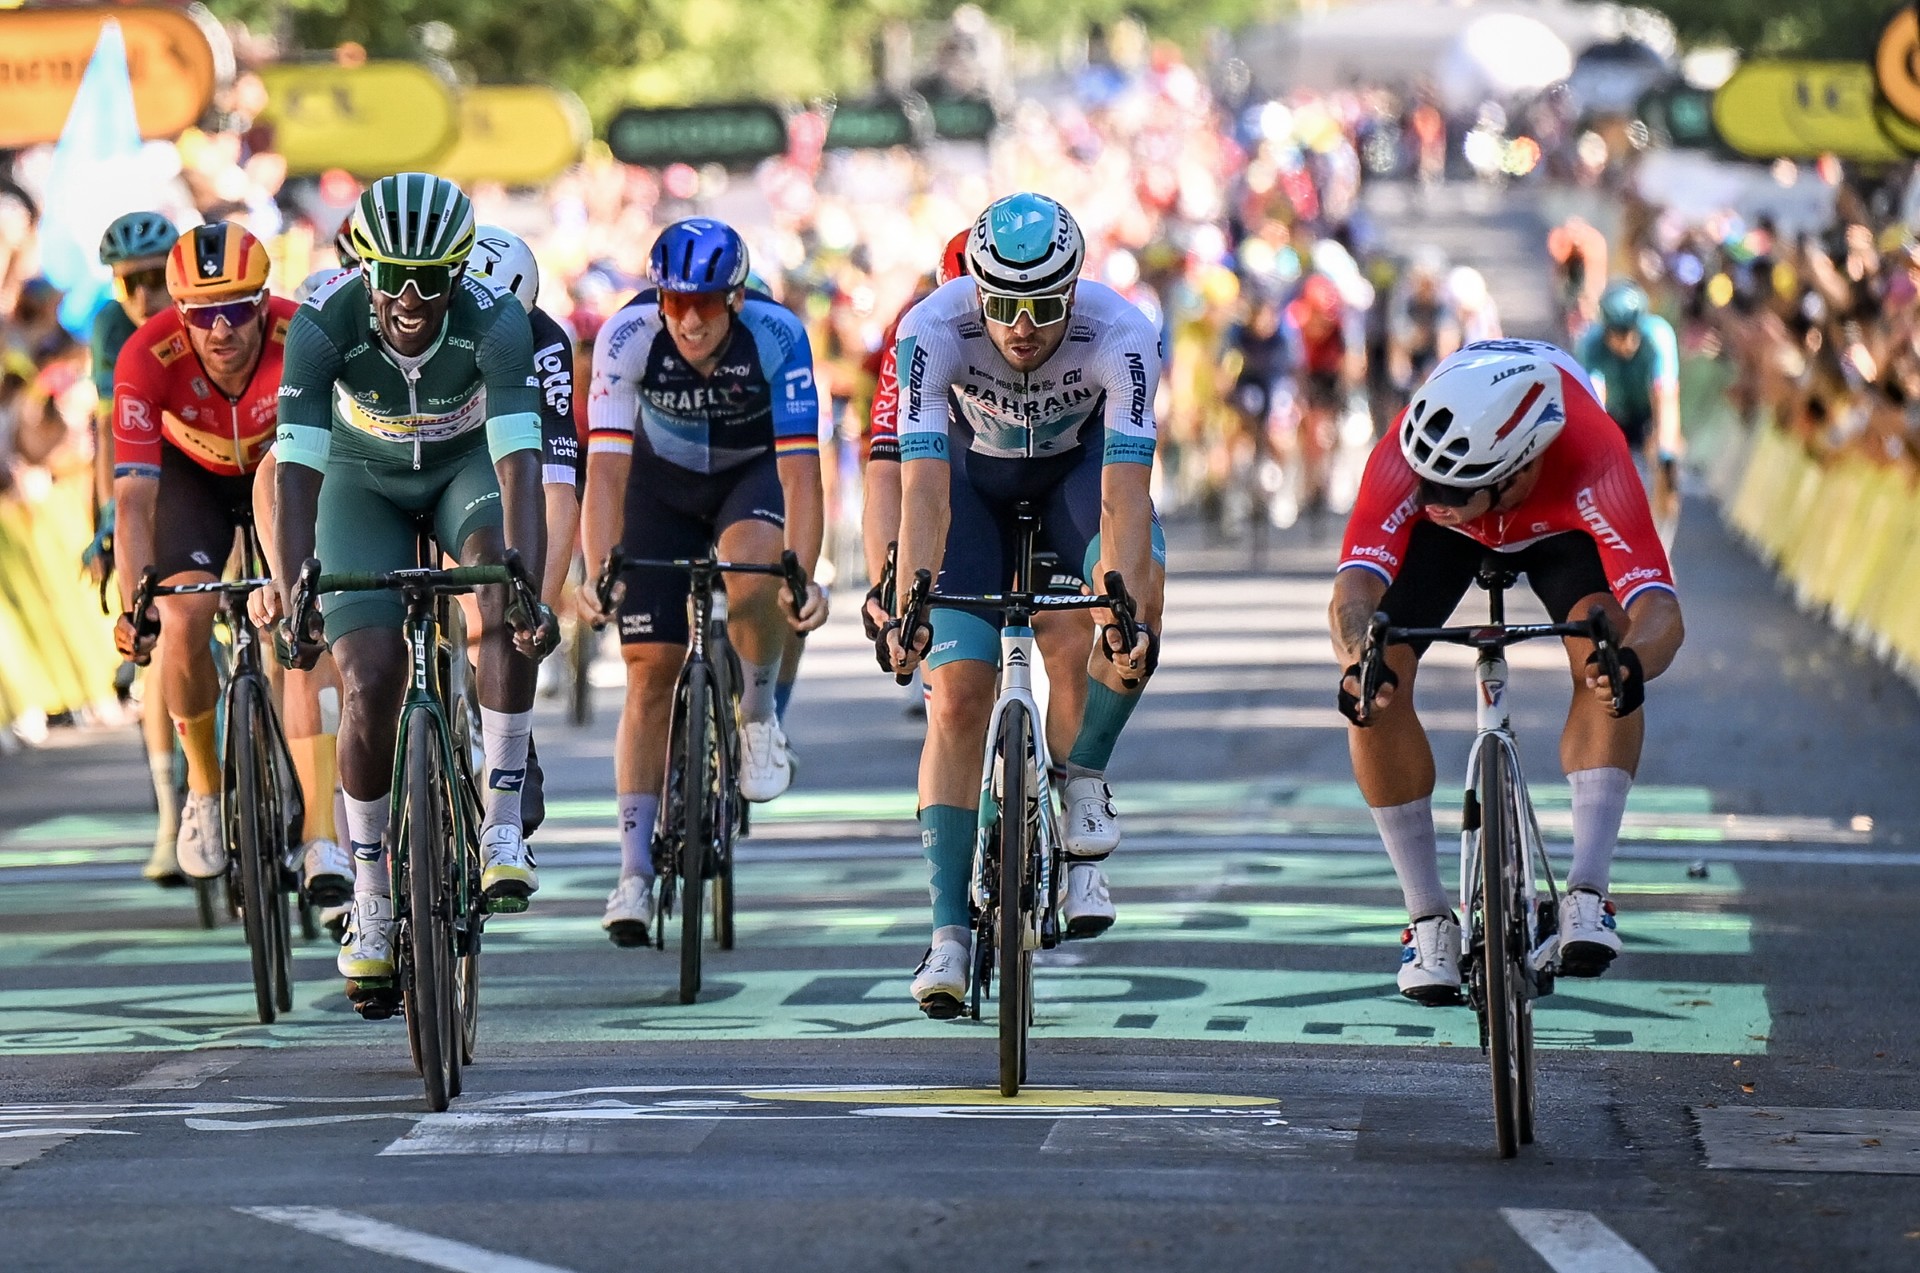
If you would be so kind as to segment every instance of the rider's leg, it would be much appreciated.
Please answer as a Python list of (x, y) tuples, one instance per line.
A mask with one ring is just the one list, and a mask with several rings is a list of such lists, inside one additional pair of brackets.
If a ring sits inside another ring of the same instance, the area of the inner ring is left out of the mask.
[(342, 705), (338, 743), (338, 762), (347, 813), (347, 835), (354, 859), (356, 896), (387, 895), (389, 888), (386, 853), (396, 732), (408, 678), (406, 648), (399, 629), (382, 624), (348, 629), (338, 604), (328, 613), (329, 631), (342, 682)]
[[(1561, 762), (1571, 787), (1574, 830), (1573, 861), (1567, 877), (1567, 887), (1605, 894), (1629, 792), (1640, 759), (1644, 736), (1644, 711), (1616, 720), (1585, 686), (1592, 644), (1579, 638), (1565, 640), (1573, 695), (1561, 744)], [(1583, 620), (1595, 604), (1608, 609), (1618, 629), (1625, 629), (1624, 614), (1609, 593), (1586, 595), (1566, 612), (1570, 621)]]
[[(477, 684), (487, 773), (482, 784), (484, 807), (483, 830), (505, 825), (518, 830), (521, 824), (521, 792), (525, 781), (537, 664), (513, 648), (514, 631), (505, 614), (509, 599), (505, 588), (486, 588), (477, 593), (481, 635), (478, 651)], [(505, 541), (499, 527), (487, 526), (473, 532), (461, 547), (460, 561), (467, 565), (499, 563), (505, 559)]]
[(1036, 643), (1049, 679), (1045, 732), (1049, 752), (1056, 765), (1063, 765), (1083, 718), (1087, 696), (1085, 670), (1087, 650), (1092, 646), (1094, 635), (1090, 614), (1082, 610), (1043, 611), (1035, 615)]
[(1436, 781), (1434, 760), (1429, 740), (1413, 703), (1419, 657), (1407, 646), (1393, 646), (1387, 653), (1387, 664), (1399, 679), (1392, 700), (1376, 712), (1368, 728), (1348, 727), (1349, 750), (1357, 784), (1369, 808), (1395, 870), (1410, 919), (1451, 913), (1452, 905), (1439, 874), (1437, 840), (1432, 811), (1432, 795)]
[[(776, 685), (781, 668), (786, 634), (790, 629), (779, 613), (781, 579), (771, 575), (737, 574), (727, 576), (728, 635), (742, 663), (740, 716), (743, 722), (772, 722), (776, 711)], [(783, 528), (765, 520), (748, 517), (725, 526), (719, 534), (718, 551), (722, 560), (771, 563), (779, 561), (784, 545)]]
[(165, 697), (165, 682), (161, 672), (167, 657), (167, 642), (164, 631), (154, 650), (150, 668), (143, 678), (141, 727), (158, 814), (153, 853), (143, 874), (164, 884), (178, 876), (175, 843), (178, 835), (180, 810), (174, 775), (174, 732)]
[(649, 640), (621, 646), (626, 674), (626, 695), (616, 734), (615, 775), (620, 817), (621, 879), (640, 878), (650, 882), (654, 875), (651, 848), (663, 780), (674, 685), (685, 654), (684, 641)]
[(980, 793), (980, 763), (995, 697), (996, 663), (980, 656), (997, 645), (997, 637), (983, 619), (953, 611), (939, 611), (935, 625), (935, 644), (944, 644), (950, 632), (963, 627), (971, 638), (957, 651), (964, 657), (927, 670), (931, 690), (926, 737), (919, 770), (918, 798), (922, 846), (928, 864), (935, 941), (969, 942), (971, 928), (969, 894)]
[[(220, 685), (210, 643), (220, 603), (218, 596), (208, 594), (159, 598), (157, 602), (163, 628), (171, 637), (161, 675), (172, 722), (186, 755), (189, 792), (196, 795), (218, 795), (221, 783), (215, 716)], [(204, 571), (173, 575), (164, 582), (176, 584), (211, 582), (215, 576)]]

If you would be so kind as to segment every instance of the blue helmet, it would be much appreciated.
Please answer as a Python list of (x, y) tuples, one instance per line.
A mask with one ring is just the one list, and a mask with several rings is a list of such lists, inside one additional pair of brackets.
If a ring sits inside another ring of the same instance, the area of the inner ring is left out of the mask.
[(671, 292), (700, 292), (729, 291), (746, 285), (750, 272), (747, 246), (739, 234), (727, 224), (702, 217), (678, 221), (663, 229), (650, 252), (650, 275), (658, 289)]
[(113, 266), (125, 260), (166, 256), (180, 236), (179, 232), (168, 218), (158, 212), (142, 211), (123, 215), (115, 219), (105, 230), (99, 246), (99, 258), (104, 265)]

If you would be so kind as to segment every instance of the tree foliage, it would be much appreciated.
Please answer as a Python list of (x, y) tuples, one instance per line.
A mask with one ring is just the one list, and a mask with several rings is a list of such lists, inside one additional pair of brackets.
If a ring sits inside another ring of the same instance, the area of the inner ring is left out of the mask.
[[(773, 96), (795, 98), (863, 91), (874, 81), (874, 42), (888, 22), (905, 21), (928, 40), (958, 6), (956, 0), (207, 0), (216, 15), (268, 31), (278, 22), (293, 47), (323, 51), (351, 40), (376, 57), (418, 58), (434, 42), (421, 36), (428, 23), (443, 23), (455, 37), (447, 59), (482, 82), (551, 82), (573, 88), (600, 117), (627, 100), (660, 104)], [(1191, 42), (1212, 28), (1231, 28), (1280, 7), (1276, 0), (979, 0), (979, 6), (1019, 36), (1046, 40), (1130, 13), (1142, 17), (1151, 31)]]
[(1724, 43), (1751, 55), (1790, 55), (1840, 59), (1869, 58), (1885, 20), (1899, 6), (1891, 0), (1822, 0), (1818, 5), (1802, 0), (1638, 0), (1670, 18), (1684, 43)]

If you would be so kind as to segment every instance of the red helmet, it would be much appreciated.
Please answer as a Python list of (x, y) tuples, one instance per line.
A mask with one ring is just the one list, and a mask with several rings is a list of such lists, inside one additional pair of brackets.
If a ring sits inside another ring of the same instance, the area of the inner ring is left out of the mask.
[(954, 235), (945, 246), (937, 280), (943, 285), (956, 279), (967, 276), (966, 246), (972, 230), (970, 226)]

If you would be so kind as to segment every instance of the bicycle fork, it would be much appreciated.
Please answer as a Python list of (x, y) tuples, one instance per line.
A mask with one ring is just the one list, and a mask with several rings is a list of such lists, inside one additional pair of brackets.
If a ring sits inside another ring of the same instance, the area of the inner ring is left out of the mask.
[[(1020, 816), (1027, 820), (1030, 843), (1040, 845), (1032, 906), (1015, 906), (1011, 912), (1028, 917), (1024, 945), (1029, 950), (1054, 947), (1060, 941), (1055, 915), (1056, 864), (1053, 849), (1060, 841), (1048, 784), (1051, 764), (1041, 712), (1032, 692), (1032, 664), (1036, 655), (1033, 629), (1024, 626), (1004, 628), (1001, 635), (1001, 691), (993, 709), (983, 767), (973, 863), (972, 899), (977, 912), (984, 913), (998, 898), (994, 829), (1001, 817)], [(1016, 702), (1024, 707), (1033, 771), (1029, 776), (1027, 808), (1022, 811), (1004, 810), (999, 741), (1007, 727), (1008, 708)], [(1001, 916), (1011, 913), (1003, 906)]]

